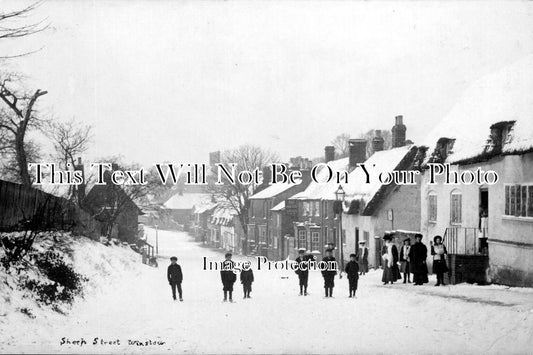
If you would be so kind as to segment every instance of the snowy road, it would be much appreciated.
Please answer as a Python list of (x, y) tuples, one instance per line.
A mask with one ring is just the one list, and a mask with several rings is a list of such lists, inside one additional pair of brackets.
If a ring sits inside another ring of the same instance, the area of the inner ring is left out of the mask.
[[(533, 299), (531, 290), (509, 291), (502, 287), (478, 287), (466, 285), (438, 288), (427, 286), (415, 288), (410, 285), (381, 286), (378, 271), (360, 278), (358, 299), (348, 299), (347, 279), (337, 280), (333, 299), (323, 299), (322, 280), (318, 271), (311, 273), (309, 282), (311, 295), (307, 297), (298, 296), (297, 278), (293, 271), (256, 271), (254, 265), (255, 280), (251, 300), (243, 300), (241, 285), (236, 282), (235, 303), (223, 303), (219, 272), (203, 270), (203, 256), (213, 261), (222, 260), (222, 253), (200, 246), (183, 233), (159, 231), (160, 268), (156, 269), (138, 265), (130, 265), (120, 278), (112, 279), (102, 292), (77, 305), (63, 322), (52, 328), (28, 333), (26, 351), (105, 353), (111, 352), (144, 353), (369, 353), (383, 352), (404, 353), (487, 353), (530, 352), (533, 345)], [(166, 278), (167, 259), (172, 255), (178, 256), (184, 275), (184, 303), (173, 302)], [(163, 345), (140, 346), (127, 344), (127, 340), (162, 341)], [(89, 345), (59, 345), (63, 337), (73, 340), (83, 338)], [(90, 345), (95, 337), (108, 341), (120, 340), (111, 345)], [(150, 240), (154, 237), (154, 231), (149, 229)]]

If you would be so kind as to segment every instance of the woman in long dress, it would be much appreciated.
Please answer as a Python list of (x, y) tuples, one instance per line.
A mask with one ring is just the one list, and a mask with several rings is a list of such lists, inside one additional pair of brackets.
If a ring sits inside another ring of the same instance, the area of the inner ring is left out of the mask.
[(393, 283), (399, 279), (401, 279), (401, 277), (398, 265), (398, 250), (392, 241), (392, 236), (390, 233), (386, 233), (384, 237), (385, 244), (382, 250), (383, 266), (383, 270), (382, 281), (385, 285), (389, 283)]
[(433, 257), (433, 272), (437, 277), (437, 282), (435, 286), (445, 285), (444, 280), (444, 274), (449, 271), (446, 263), (446, 259), (447, 251), (445, 246), (443, 245), (441, 236), (437, 235), (434, 239), (433, 243), (431, 243), (431, 254)]
[(428, 283), (428, 269), (426, 263), (427, 254), (427, 250), (426, 246), (422, 242), (423, 234), (415, 234), (415, 243), (411, 247), (409, 252), (409, 256), (411, 264), (411, 268), (413, 273), (413, 281), (415, 286), (423, 285), (424, 283)]

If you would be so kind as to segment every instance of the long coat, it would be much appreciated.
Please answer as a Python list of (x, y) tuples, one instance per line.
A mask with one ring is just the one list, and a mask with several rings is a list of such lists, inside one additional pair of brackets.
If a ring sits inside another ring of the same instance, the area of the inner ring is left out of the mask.
[(254, 278), (253, 271), (250, 269), (246, 270), (242, 270), (240, 274), (240, 280), (243, 285), (247, 285), (251, 284), (254, 280)]
[(183, 275), (182, 273), (181, 266), (177, 264), (170, 264), (167, 270), (167, 278), (169, 283), (181, 283), (183, 279)]
[[(334, 278), (337, 273), (337, 269), (329, 269), (321, 271), (322, 275), (324, 279), (324, 286), (327, 287), (334, 287)], [(332, 263), (336, 261), (335, 257), (331, 256), (331, 257), (326, 256), (321, 260), (324, 262), (329, 263), (327, 264)]]
[(368, 248), (366, 247), (362, 247), (364, 248), (359, 248), (359, 255), (358, 262), (360, 271), (365, 273), (368, 272)]
[(233, 261), (229, 261), (225, 260), (223, 264), (223, 268), (220, 272), (221, 276), (221, 280), (223, 284), (225, 292), (226, 291), (232, 291), (233, 289), (233, 285), (236, 280), (236, 275), (233, 271), (233, 269), (235, 264)]
[(411, 246), (409, 255), (411, 264), (412, 271), (414, 275), (413, 280), (414, 283), (425, 283), (429, 282), (427, 274), (428, 274), (428, 271), (426, 263), (427, 255), (427, 247), (423, 243), (419, 242), (414, 244)]
[[(401, 277), (398, 265), (398, 260), (399, 260), (397, 247), (393, 244), (391, 244), (390, 247), (391, 248), (392, 260), (390, 267), (387, 259), (384, 263), (383, 267), (382, 282), (394, 282), (401, 278)], [(382, 254), (388, 254), (388, 246), (384, 245), (382, 250)]]
[(357, 262), (355, 261), (350, 261), (346, 264), (345, 271), (349, 280), (357, 280), (359, 277), (359, 266)]

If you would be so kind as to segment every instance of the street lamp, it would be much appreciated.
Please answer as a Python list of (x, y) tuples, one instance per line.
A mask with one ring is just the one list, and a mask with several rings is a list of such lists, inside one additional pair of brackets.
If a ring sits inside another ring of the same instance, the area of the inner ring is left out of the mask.
[(342, 271), (344, 267), (343, 248), (343, 243), (342, 236), (343, 232), (342, 227), (342, 205), (346, 194), (342, 187), (342, 185), (340, 185), (335, 193), (336, 197), (337, 202), (338, 201), (341, 208), (337, 211), (339, 211), (339, 235), (340, 255), (341, 263), (340, 278), (342, 278)]

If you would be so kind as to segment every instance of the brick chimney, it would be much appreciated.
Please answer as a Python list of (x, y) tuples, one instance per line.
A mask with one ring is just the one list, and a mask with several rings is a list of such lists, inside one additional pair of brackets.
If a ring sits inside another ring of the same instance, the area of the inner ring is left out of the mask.
[(382, 136), (381, 130), (375, 130), (375, 136), (372, 140), (372, 148), (373, 152), (375, 152), (382, 151), (384, 148), (384, 140)]
[(395, 124), (392, 128), (392, 148), (401, 147), (405, 145), (406, 135), (406, 127), (403, 123), (403, 115), (399, 115), (395, 117)]
[(333, 146), (325, 146), (325, 163), (335, 160), (335, 147)]
[(85, 199), (86, 195), (86, 188), (84, 170), (84, 166), (81, 157), (78, 157), (77, 161), (74, 167), (75, 172), (76, 171), (81, 171), (83, 182), (82, 184), (76, 186), (76, 190), (78, 202), (79, 207), (80, 206), (82, 205), (82, 201)]
[(364, 139), (349, 139), (349, 164), (350, 168), (355, 168), (357, 164), (362, 163), (366, 160), (366, 149), (367, 141)]

